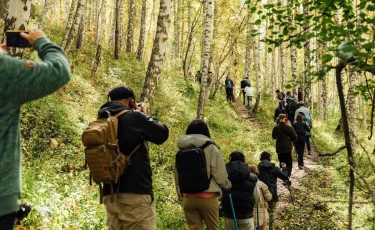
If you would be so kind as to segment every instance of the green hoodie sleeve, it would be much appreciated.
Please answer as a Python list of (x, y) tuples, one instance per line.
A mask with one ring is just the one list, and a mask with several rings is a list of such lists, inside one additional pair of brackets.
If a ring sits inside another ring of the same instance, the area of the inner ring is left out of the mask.
[(39, 38), (34, 44), (34, 48), (38, 51), (38, 55), (42, 60), (42, 62), (37, 62), (33, 67), (25, 67), (25, 62), (26, 61), (4, 55), (0, 57), (0, 69), (2, 86), (0, 86), (0, 90), (5, 97), (1, 99), (10, 107), (19, 107), (27, 102), (41, 98), (54, 92), (64, 85), (69, 81), (71, 76), (70, 71), (70, 66), (66, 56), (59, 46), (45, 38)]

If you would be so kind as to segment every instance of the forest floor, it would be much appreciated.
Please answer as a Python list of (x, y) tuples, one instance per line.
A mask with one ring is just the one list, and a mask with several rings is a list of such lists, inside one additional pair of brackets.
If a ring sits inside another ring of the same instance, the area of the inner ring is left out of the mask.
[[(293, 159), (293, 168), (290, 180), (291, 180), (290, 192), (287, 186), (283, 185), (283, 181), (278, 180), (277, 184), (279, 200), (277, 203), (275, 210), (275, 220), (274, 229), (336, 229), (335, 224), (330, 221), (325, 220), (323, 224), (318, 222), (328, 214), (328, 211), (325, 205), (315, 199), (314, 194), (315, 191), (319, 190), (320, 185), (319, 180), (322, 178), (316, 177), (317, 172), (314, 171), (318, 165), (316, 161), (318, 155), (312, 141), (311, 143), (311, 149), (312, 155), (308, 155), (306, 149), (304, 156), (304, 168), (299, 170), (298, 166), (296, 153), (294, 149), (292, 153)], [(233, 105), (239, 115), (253, 126), (259, 127), (260, 131), (264, 129), (260, 123), (252, 114), (244, 104), (240, 103), (234, 103)], [(315, 220), (310, 219), (317, 214), (320, 217)], [(277, 159), (274, 163), (278, 166)], [(291, 195), (293, 198), (293, 203), (291, 200)]]

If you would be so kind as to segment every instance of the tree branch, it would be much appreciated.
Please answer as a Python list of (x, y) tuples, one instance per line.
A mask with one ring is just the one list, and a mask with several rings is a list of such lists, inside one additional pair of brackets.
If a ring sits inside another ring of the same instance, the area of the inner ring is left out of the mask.
[(344, 146), (343, 146), (339, 148), (334, 152), (330, 153), (326, 153), (322, 154), (324, 153), (319, 153), (318, 156), (321, 157), (333, 156), (337, 154), (348, 147)]
[(371, 187), (368, 182), (363, 176), (363, 175), (358, 172), (358, 170), (357, 172), (353, 166), (349, 165), (350, 167), (359, 178), (365, 183), (366, 187), (369, 192), (371, 196), (372, 202), (375, 208), (375, 195)]

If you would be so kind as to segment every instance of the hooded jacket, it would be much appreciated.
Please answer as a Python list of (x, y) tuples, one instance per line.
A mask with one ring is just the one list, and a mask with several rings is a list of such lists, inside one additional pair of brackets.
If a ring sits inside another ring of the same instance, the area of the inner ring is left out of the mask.
[(22, 185), (21, 174), (20, 124), (20, 120), (21, 106), (30, 101), (38, 99), (53, 93), (68, 82), (71, 76), (69, 63), (67, 58), (59, 46), (45, 38), (40, 38), (35, 41), (33, 45), (39, 56), (43, 61), (26, 67), (24, 60), (0, 54), (0, 153), (0, 216), (18, 211), (20, 206), (20, 198)]
[(295, 132), (293, 128), (285, 123), (286, 122), (280, 122), (279, 125), (275, 126), (272, 132), (272, 136), (276, 141), (276, 151), (278, 154), (291, 153), (292, 149), (292, 141), (296, 141), (297, 137)]
[[(228, 179), (228, 175), (226, 170), (224, 161), (221, 153), (218, 148), (215, 144), (211, 144), (204, 149), (206, 161), (207, 175), (208, 179), (212, 176), (210, 183), (209, 188), (202, 192), (211, 192), (216, 193), (220, 198), (222, 195), (221, 188), (226, 189), (230, 189), (230, 182)], [(210, 138), (204, 135), (198, 134), (191, 134), (183, 137), (178, 143), (178, 148), (196, 147), (200, 147), (204, 145), (208, 141), (214, 142)], [(183, 194), (181, 194), (179, 186), (178, 175), (176, 167), (174, 171), (175, 175), (175, 179), (177, 194), (181, 201)]]
[(277, 178), (278, 178), (282, 180), (288, 180), (288, 174), (286, 168), (281, 169), (275, 166), (275, 164), (267, 160), (263, 160), (258, 164), (258, 168), (259, 172), (258, 179), (267, 185), (272, 195), (272, 201), (276, 202), (278, 201), (277, 188)]
[[(255, 203), (255, 199), (253, 195), (254, 189), (256, 185), (257, 179), (255, 174), (250, 173), (250, 169), (246, 163), (239, 161), (234, 161), (226, 164), (227, 171), (229, 176), (229, 180), (232, 182), (232, 187), (230, 191), (232, 195), (232, 199), (236, 216), (236, 218), (241, 219), (247, 219), (253, 217), (253, 210)], [(229, 218), (233, 218), (233, 216), (229, 198), (229, 191), (224, 191), (222, 202), (221, 204), (223, 209), (223, 215)]]
[[(114, 184), (114, 192), (118, 188), (120, 193), (153, 194), (152, 185), (152, 174), (148, 150), (148, 146), (145, 146), (144, 141), (160, 145), (168, 139), (169, 131), (167, 127), (155, 118), (144, 114), (138, 111), (132, 111), (118, 117), (118, 138), (120, 150), (123, 154), (128, 155), (140, 144), (141, 144), (138, 150), (134, 152), (131, 158), (132, 164), (128, 167), (124, 173), (119, 179), (119, 184)], [(99, 119), (108, 117), (107, 111), (114, 115), (123, 110), (129, 110), (129, 108), (118, 102), (114, 101), (105, 103), (101, 108), (98, 114)], [(104, 184), (103, 191), (104, 196), (111, 194), (111, 184)]]

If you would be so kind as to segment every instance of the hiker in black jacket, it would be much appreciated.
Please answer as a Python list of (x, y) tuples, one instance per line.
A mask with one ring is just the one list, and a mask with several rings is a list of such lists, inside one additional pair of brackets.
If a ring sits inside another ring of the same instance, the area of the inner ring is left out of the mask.
[(245, 105), (245, 100), (246, 102), (245, 97), (246, 99), (245, 95), (246, 93), (245, 91), (245, 87), (248, 85), (250, 85), (250, 83), (248, 79), (248, 76), (246, 76), (243, 80), (242, 79), (240, 83), (241, 89), (241, 90), (243, 97), (243, 105)]
[[(228, 179), (232, 182), (232, 187), (230, 191), (238, 224), (239, 229), (254, 229), (253, 213), (253, 209), (255, 204), (255, 199), (259, 200), (259, 194), (254, 194), (254, 189), (256, 185), (257, 179), (256, 175), (250, 172), (250, 168), (245, 162), (245, 158), (243, 154), (239, 151), (235, 151), (230, 154), (230, 162), (226, 164), (226, 168), (228, 173)], [(229, 196), (229, 191), (223, 191), (223, 198), (221, 203), (223, 210), (223, 215), (225, 218), (225, 222), (226, 230), (230, 230), (235, 229), (234, 220), (230, 203)]]
[(122, 85), (111, 90), (108, 95), (111, 101), (102, 105), (98, 114), (99, 118), (104, 118), (108, 117), (108, 112), (114, 115), (123, 110), (134, 110), (118, 117), (118, 138), (120, 150), (123, 154), (128, 155), (136, 149), (131, 158), (131, 163), (123, 175), (120, 176), (119, 183), (113, 186), (113, 191), (120, 193), (114, 196), (113, 204), (111, 201), (111, 184), (105, 184), (103, 189), (104, 201), (106, 208), (108, 229), (125, 229), (129, 230), (142, 229), (156, 229), (156, 223), (155, 206), (152, 185), (152, 174), (147, 141), (157, 144), (162, 144), (168, 139), (169, 131), (167, 127), (158, 120), (139, 111), (135, 99), (133, 91), (129, 88)]
[(274, 119), (275, 123), (278, 124), (278, 119), (280, 114), (285, 114), (286, 110), (285, 110), (286, 108), (285, 101), (283, 100), (279, 102), (278, 106), (275, 110)]
[(303, 159), (305, 146), (306, 140), (306, 132), (308, 132), (311, 130), (310, 129), (307, 124), (303, 121), (303, 115), (299, 114), (298, 113), (296, 122), (293, 125), (293, 127), (297, 135), (297, 140), (295, 145), (296, 151), (298, 155), (298, 163), (299, 169), (303, 169), (304, 164)]
[(290, 185), (290, 181), (288, 179), (288, 173), (284, 163), (282, 169), (282, 171), (280, 168), (276, 167), (274, 163), (271, 163), (271, 158), (272, 160), (271, 154), (267, 152), (262, 152), (260, 157), (260, 161), (262, 161), (258, 164), (259, 176), (258, 174), (258, 179), (267, 185), (272, 195), (272, 200), (269, 204), (270, 212), (270, 229), (272, 229), (273, 222), (274, 218), (273, 211), (275, 207), (276, 202), (278, 201), (277, 186), (277, 178), (281, 179), (282, 180)]
[(280, 114), (278, 119), (279, 123), (278, 125), (273, 128), (272, 134), (272, 138), (276, 140), (276, 152), (278, 155), (279, 162), (281, 168), (281, 163), (285, 163), (288, 171), (288, 176), (290, 176), (292, 171), (292, 158), (291, 154), (293, 145), (292, 146), (292, 142), (296, 141), (297, 137), (295, 132), (293, 128), (285, 123), (286, 115), (284, 114)]

